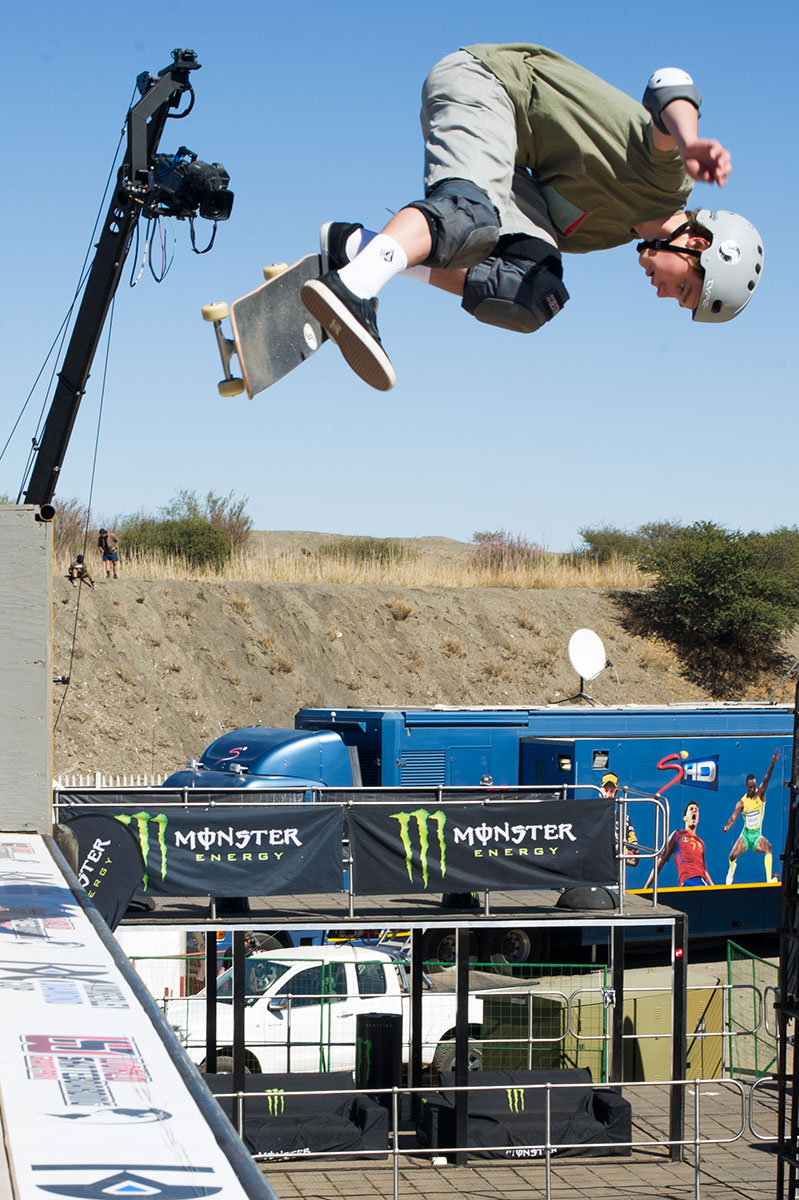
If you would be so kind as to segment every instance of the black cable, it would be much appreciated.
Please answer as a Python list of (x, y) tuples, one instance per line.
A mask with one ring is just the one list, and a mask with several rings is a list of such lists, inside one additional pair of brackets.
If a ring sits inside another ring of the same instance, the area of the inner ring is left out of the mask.
[(189, 84), (185, 90), (184, 94), (188, 93), (189, 97), (189, 104), (185, 110), (178, 112), (167, 112), (167, 119), (183, 119), (189, 115), (193, 108), (195, 103), (195, 94), (192, 86)]
[(161, 250), (161, 269), (157, 271), (153, 262), (153, 244), (154, 238), (150, 240), (148, 257), (149, 261), (150, 272), (155, 282), (159, 284), (163, 282), (170, 270), (174, 261), (176, 237), (173, 228), (172, 233), (172, 248), (171, 255), (167, 262), (167, 251), (166, 247), (167, 235), (166, 217), (160, 216), (155, 219), (154, 232), (158, 231)]
[(195, 237), (195, 232), (194, 225), (195, 217), (191, 215), (188, 219), (190, 228), (191, 243), (193, 252), (199, 255), (204, 254), (210, 251), (214, 244), (217, 230), (218, 222), (214, 220), (213, 228), (210, 240), (207, 246), (202, 250), (197, 249)]

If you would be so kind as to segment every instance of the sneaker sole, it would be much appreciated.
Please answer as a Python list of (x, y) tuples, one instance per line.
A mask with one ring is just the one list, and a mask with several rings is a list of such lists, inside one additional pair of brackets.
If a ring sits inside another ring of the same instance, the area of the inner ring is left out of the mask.
[(395, 373), (388, 357), (377, 342), (363, 329), (347, 308), (321, 281), (313, 280), (305, 283), (301, 290), (301, 298), (306, 308), (320, 323), (339, 348), (349, 366), (363, 381), (377, 390), (388, 391), (393, 387), (396, 381)]

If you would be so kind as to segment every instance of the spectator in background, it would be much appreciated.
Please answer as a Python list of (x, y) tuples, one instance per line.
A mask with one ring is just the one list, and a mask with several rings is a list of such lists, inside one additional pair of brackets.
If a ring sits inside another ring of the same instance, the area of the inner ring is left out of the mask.
[(117, 534), (102, 527), (99, 531), (98, 547), (105, 570), (105, 576), (106, 580), (119, 578), (119, 539)]
[[(636, 867), (639, 862), (639, 858), (635, 851), (637, 844), (637, 837), (629, 816), (625, 814), (625, 836), (621, 851), (626, 859), (627, 866)], [(618, 776), (613, 771), (608, 771), (601, 777), (601, 785), (602, 793), (605, 798), (616, 800), (619, 786)], [(618, 807), (616, 813), (615, 835), (618, 843), (619, 836), (618, 813)]]
[(67, 576), (73, 587), (79, 582), (86, 582), (91, 588), (95, 587), (94, 580), (84, 562), (84, 558), (83, 554), (78, 554), (76, 558), (69, 566)]

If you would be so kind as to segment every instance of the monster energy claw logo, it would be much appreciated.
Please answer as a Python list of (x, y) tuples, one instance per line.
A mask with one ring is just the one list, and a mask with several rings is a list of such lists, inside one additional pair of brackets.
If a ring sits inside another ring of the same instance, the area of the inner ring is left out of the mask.
[(284, 1089), (276, 1089), (268, 1092), (266, 1096), (267, 1102), (268, 1113), (270, 1117), (275, 1117), (283, 1115), (285, 1106), (285, 1093)]
[(509, 1110), (514, 1113), (519, 1113), (525, 1111), (525, 1099), (526, 1093), (524, 1088), (508, 1088), (506, 1091), (508, 1102)]
[(405, 863), (409, 878), (413, 883), (413, 840), (410, 823), (414, 821), (419, 840), (419, 855), (424, 886), (427, 887), (429, 882), (428, 861), (428, 854), (430, 847), (429, 827), (431, 822), (435, 824), (437, 841), (439, 850), (440, 872), (443, 878), (446, 874), (446, 848), (444, 836), (444, 829), (446, 822), (446, 814), (440, 810), (432, 812), (422, 808), (409, 812), (401, 812), (389, 815), (398, 822), (404, 851)]
[(166, 878), (167, 870), (167, 855), (166, 832), (169, 818), (164, 814), (152, 814), (145, 811), (127, 815), (117, 814), (117, 819), (124, 824), (130, 826), (135, 823), (143, 858), (145, 863), (145, 872), (143, 876), (143, 891), (148, 889), (148, 874), (147, 869), (149, 849), (149, 827), (151, 823), (155, 826), (157, 834), (157, 842), (160, 852), (160, 872), (162, 881)]

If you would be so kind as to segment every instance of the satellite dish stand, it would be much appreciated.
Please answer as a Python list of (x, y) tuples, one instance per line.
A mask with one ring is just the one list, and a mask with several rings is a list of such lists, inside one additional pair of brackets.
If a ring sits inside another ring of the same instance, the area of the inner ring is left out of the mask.
[(580, 678), (580, 689), (578, 694), (553, 702), (557, 704), (569, 703), (581, 700), (585, 701), (591, 705), (601, 707), (602, 703), (587, 693), (584, 686), (585, 682), (582, 676)]

